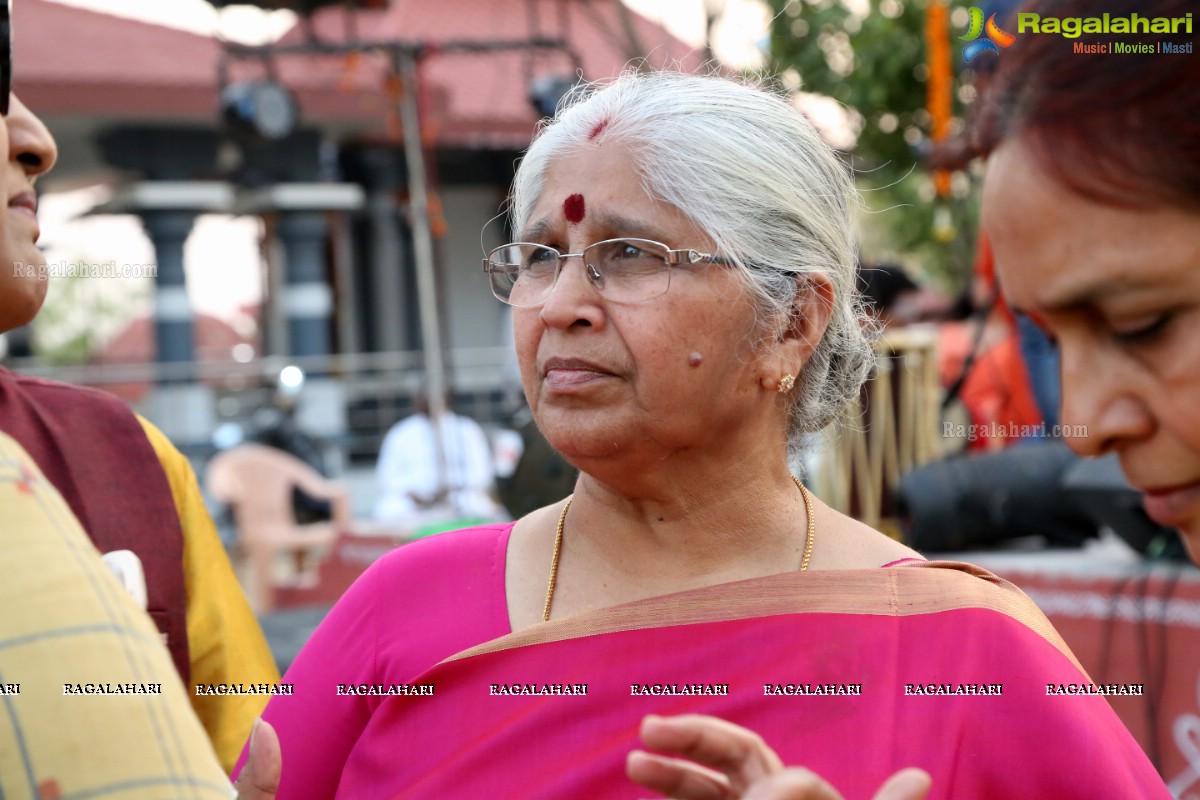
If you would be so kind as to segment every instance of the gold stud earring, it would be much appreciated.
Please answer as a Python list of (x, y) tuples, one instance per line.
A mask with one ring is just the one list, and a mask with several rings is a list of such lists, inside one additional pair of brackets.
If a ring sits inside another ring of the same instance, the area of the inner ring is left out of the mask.
[(795, 384), (795, 376), (789, 373), (782, 376), (777, 383), (777, 391), (780, 393), (789, 393)]

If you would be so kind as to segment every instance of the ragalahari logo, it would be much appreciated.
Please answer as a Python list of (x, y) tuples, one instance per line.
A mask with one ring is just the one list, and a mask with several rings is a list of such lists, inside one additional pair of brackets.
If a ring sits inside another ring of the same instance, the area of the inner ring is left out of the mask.
[[(987, 52), (999, 53), (1000, 48), (1007, 48), (1014, 42), (1016, 37), (1000, 28), (995, 21), (995, 14), (989, 15), (985, 24), (983, 11), (976, 7), (970, 7), (969, 14), (968, 32), (959, 39), (968, 43), (963, 48), (964, 62), (969, 63), (982, 53)], [(986, 39), (980, 37), (986, 34)]]

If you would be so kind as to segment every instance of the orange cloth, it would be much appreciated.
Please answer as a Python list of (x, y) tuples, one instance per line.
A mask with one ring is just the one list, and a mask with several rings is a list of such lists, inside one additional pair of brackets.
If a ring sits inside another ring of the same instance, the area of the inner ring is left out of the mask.
[[(993, 252), (988, 237), (981, 233), (978, 243), (973, 279), (977, 282), (975, 303), (980, 303), (979, 294), (995, 298), (990, 317), (980, 324), (1003, 325), (1005, 336), (997, 342), (991, 331), (985, 334), (984, 349), (976, 355), (970, 373), (959, 391), (958, 398), (966, 408), (976, 433), (968, 438), (968, 450), (985, 450), (1001, 448), (1032, 434), (1031, 429), (1043, 423), (1044, 419), (1037, 404), (1020, 346), (1015, 315), (998, 288)], [(945, 323), (939, 330), (938, 352), (939, 374), (943, 389), (947, 389), (958, 379), (975, 340), (976, 329), (968, 323)]]
[(999, 288), (996, 275), (993, 251), (986, 233), (981, 233), (978, 241), (976, 261), (974, 265), (975, 277), (984, 283), (989, 293), (996, 295), (993, 313), (998, 313), (1002, 315), (1009, 327), (1015, 330), (1016, 320), (1015, 315)]
[[(966, 408), (977, 433), (968, 440), (968, 450), (986, 450), (1005, 446), (1029, 435), (1043, 420), (1032, 391), (1015, 330), (1009, 325), (1009, 332), (1001, 341), (977, 355), (970, 372), (957, 397)], [(947, 323), (940, 327), (938, 346), (939, 373), (942, 386), (945, 390), (959, 377), (974, 340), (974, 330), (965, 323)]]

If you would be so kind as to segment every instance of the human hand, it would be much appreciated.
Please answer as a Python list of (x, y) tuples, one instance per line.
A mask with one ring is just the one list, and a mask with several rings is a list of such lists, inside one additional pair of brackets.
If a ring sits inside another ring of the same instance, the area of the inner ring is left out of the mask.
[(237, 800), (273, 800), (276, 794), (281, 774), (282, 760), (280, 744), (276, 733), (270, 724), (260, 718), (255, 721), (251, 731), (249, 754), (236, 782)]
[[(627, 775), (637, 784), (680, 800), (843, 800), (837, 790), (810, 770), (797, 767), (786, 768), (772, 749), (754, 732), (723, 720), (703, 715), (664, 717), (649, 715), (643, 719), (640, 734), (645, 746), (658, 752), (632, 751), (627, 760)], [(876, 793), (874, 800), (925, 800), (932, 780), (920, 769), (910, 768), (895, 773)]]

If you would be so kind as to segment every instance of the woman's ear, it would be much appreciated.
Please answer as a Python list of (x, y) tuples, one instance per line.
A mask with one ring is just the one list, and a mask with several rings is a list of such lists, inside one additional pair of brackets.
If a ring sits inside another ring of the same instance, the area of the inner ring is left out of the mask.
[(788, 318), (778, 331), (776, 340), (771, 347), (771, 357), (767, 359), (761, 381), (764, 387), (779, 391), (779, 382), (790, 375), (794, 379), (798, 377), (824, 334), (831, 320), (835, 293), (833, 284), (823, 272), (796, 275), (797, 289), (790, 309)]
[(787, 324), (780, 333), (779, 347), (797, 374), (803, 367), (821, 340), (831, 320), (835, 295), (835, 291), (831, 280), (823, 273), (796, 275), (797, 288)]

